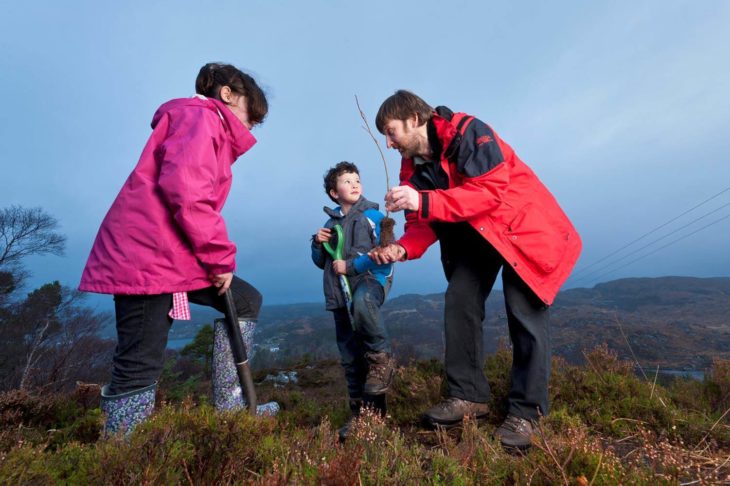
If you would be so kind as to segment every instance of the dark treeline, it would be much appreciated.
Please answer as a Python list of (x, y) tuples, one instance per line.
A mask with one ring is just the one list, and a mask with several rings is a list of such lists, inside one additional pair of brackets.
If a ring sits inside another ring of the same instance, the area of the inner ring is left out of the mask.
[(28, 289), (25, 284), (29, 275), (23, 263), (25, 258), (35, 255), (63, 255), (66, 238), (57, 231), (58, 221), (40, 208), (11, 207), (0, 210), (0, 346), (3, 351), (0, 355), (0, 391), (18, 389), (54, 392), (67, 391), (75, 387), (77, 382), (101, 382), (107, 377), (114, 342), (98, 338), (98, 330), (111, 319), (109, 315), (97, 312), (83, 305), (83, 294), (56, 281), (45, 284), (35, 289)]

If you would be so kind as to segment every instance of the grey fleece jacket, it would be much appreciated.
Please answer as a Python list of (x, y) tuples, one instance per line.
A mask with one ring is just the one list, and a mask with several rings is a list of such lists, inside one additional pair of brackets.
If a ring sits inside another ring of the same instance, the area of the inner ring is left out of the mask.
[[(342, 214), (340, 207), (330, 208), (324, 206), (324, 212), (330, 217), (323, 227), (330, 229), (339, 224), (342, 228), (345, 241), (343, 248), (344, 258), (347, 264), (347, 276), (353, 291), (364, 278), (373, 278), (387, 289), (392, 279), (393, 264), (376, 265), (366, 253), (379, 244), (380, 238), (380, 223), (384, 216), (378, 209), (378, 204), (372, 202), (361, 196), (346, 215)], [(311, 254), (313, 262), (323, 270), (323, 288), (325, 297), (326, 309), (332, 310), (346, 306), (340, 287), (338, 277), (332, 269), (332, 258), (322, 245), (316, 242), (312, 236), (311, 247)], [(332, 248), (336, 247), (336, 236), (329, 242)]]

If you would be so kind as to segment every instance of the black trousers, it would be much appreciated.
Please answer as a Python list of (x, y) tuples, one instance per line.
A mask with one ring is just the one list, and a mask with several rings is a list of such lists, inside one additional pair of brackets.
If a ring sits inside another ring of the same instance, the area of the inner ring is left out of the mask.
[(448, 284), (445, 300), (445, 366), (450, 396), (476, 402), (487, 402), (490, 396), (489, 384), (484, 374), (483, 324), (486, 300), (501, 269), (509, 332), (513, 348), (513, 361), (511, 373), (511, 387), (508, 397), (508, 412), (526, 419), (535, 419), (548, 413), (548, 385), (551, 357), (549, 327), (549, 309), (520, 278), (495, 249), (470, 226), (463, 224), (443, 225), (438, 232), (442, 248), (442, 261)]
[[(160, 294), (156, 295), (114, 295), (118, 339), (113, 361), (112, 377), (109, 389), (110, 394), (118, 394), (131, 391), (151, 385), (158, 380), (163, 368), (169, 331), (172, 321), (168, 314), (172, 306), (172, 294)], [(257, 319), (262, 303), (262, 296), (253, 286), (234, 275), (231, 287), (239, 318)], [(226, 312), (223, 298), (217, 295), (219, 288), (211, 287), (188, 292), (188, 300), (193, 303), (212, 307), (221, 312)]]

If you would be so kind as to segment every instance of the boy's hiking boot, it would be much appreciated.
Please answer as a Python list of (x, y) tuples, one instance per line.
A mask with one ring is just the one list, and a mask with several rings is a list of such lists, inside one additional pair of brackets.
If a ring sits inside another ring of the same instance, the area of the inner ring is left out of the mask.
[(389, 353), (383, 352), (370, 352), (365, 354), (369, 367), (365, 383), (363, 389), (364, 393), (372, 395), (377, 395), (384, 394), (388, 389), (392, 383), (395, 373), (395, 361)]
[(488, 407), (487, 403), (472, 402), (455, 397), (451, 397), (427, 410), (423, 416), (424, 423), (428, 426), (433, 427), (437, 426), (450, 427), (455, 426), (462, 422), (465, 416), (472, 416), (478, 419), (487, 415), (488, 411)]
[(494, 437), (499, 439), (502, 445), (505, 450), (512, 451), (524, 451), (530, 448), (531, 444), (531, 437), (533, 433), (533, 422), (510, 414), (500, 426), (494, 432)]
[(339, 442), (343, 443), (348, 439), (351, 433), (354, 422), (361, 414), (363, 410), (370, 410), (381, 417), (386, 417), (387, 413), (387, 408), (386, 395), (383, 394), (379, 395), (366, 395), (362, 399), (350, 399), (349, 404), (351, 412), (351, 416), (343, 426), (338, 431)]
[(338, 431), (338, 436), (340, 443), (344, 443), (349, 436), (351, 428), (355, 419), (359, 416), (362, 405), (362, 399), (349, 399), (349, 407), (351, 412), (351, 416), (346, 422)]

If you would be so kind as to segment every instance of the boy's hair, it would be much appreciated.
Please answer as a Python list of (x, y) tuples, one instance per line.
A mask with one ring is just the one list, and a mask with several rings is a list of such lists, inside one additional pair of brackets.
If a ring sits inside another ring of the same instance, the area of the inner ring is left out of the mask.
[(332, 190), (336, 190), (338, 177), (346, 173), (354, 173), (359, 175), (359, 170), (355, 164), (347, 161), (343, 161), (328, 170), (324, 177), (324, 188), (327, 195), (333, 202), (337, 203), (338, 201), (331, 196), (330, 191)]
[(379, 132), (383, 135), (384, 125), (390, 120), (406, 120), (415, 114), (418, 117), (419, 127), (432, 118), (433, 108), (421, 98), (413, 93), (406, 90), (397, 90), (394, 94), (387, 98), (381, 105), (376, 116), (375, 124)]

